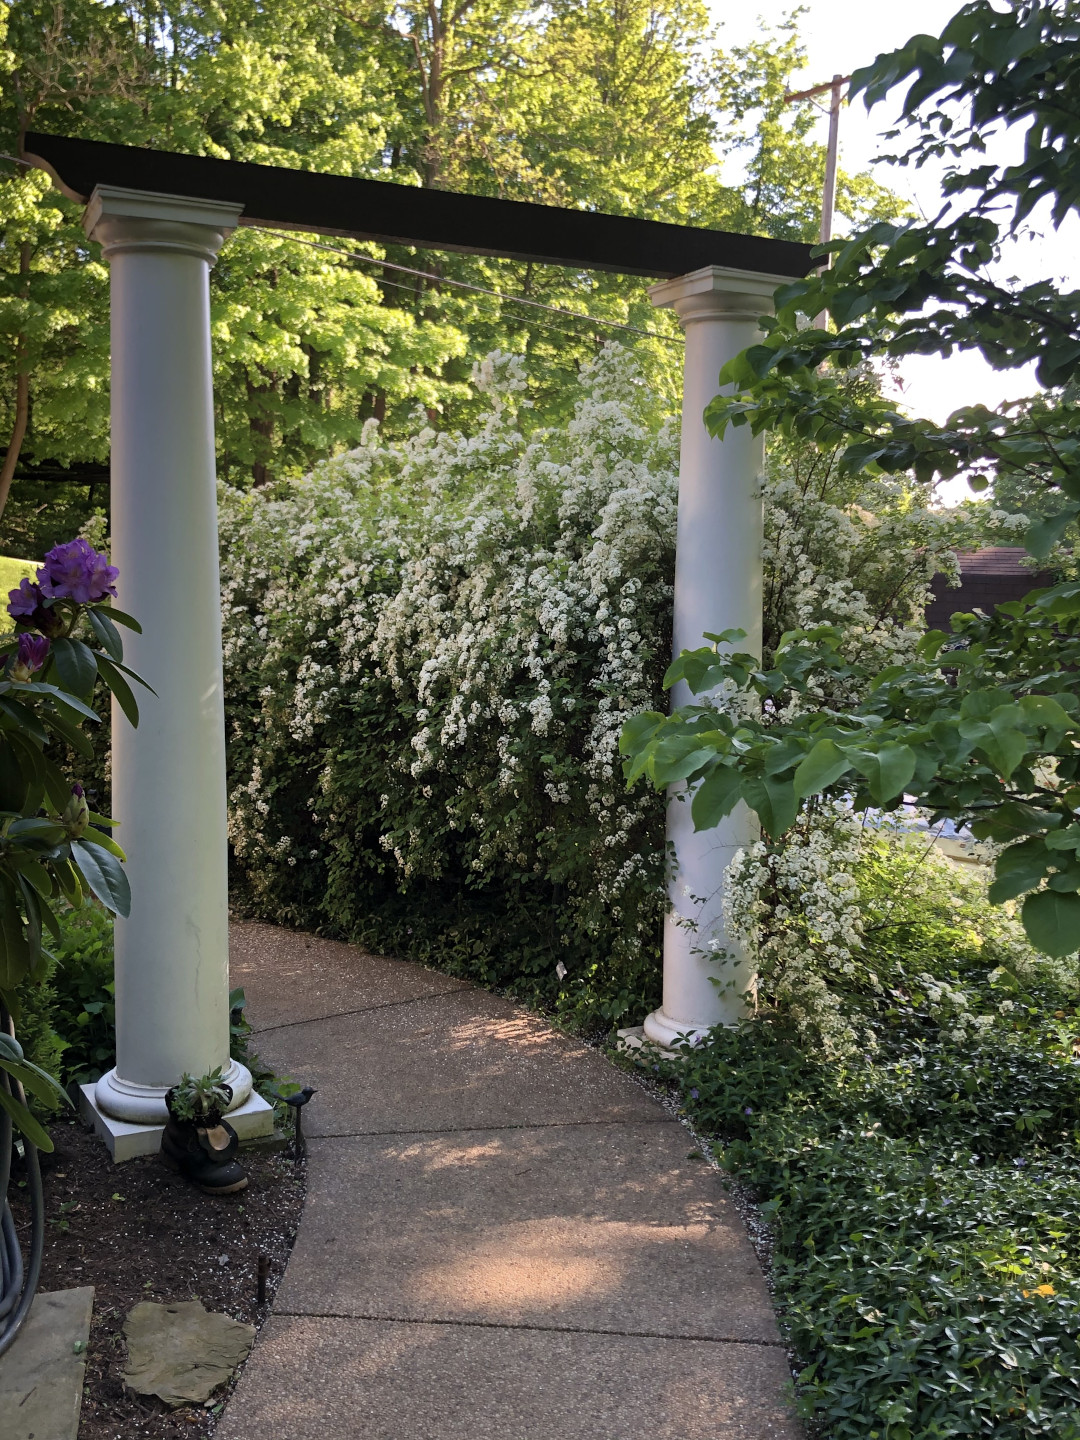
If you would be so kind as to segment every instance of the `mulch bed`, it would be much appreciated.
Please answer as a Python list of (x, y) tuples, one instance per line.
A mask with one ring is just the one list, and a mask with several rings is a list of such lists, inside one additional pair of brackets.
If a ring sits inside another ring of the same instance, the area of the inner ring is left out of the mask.
[[(249, 1150), (240, 1154), (250, 1182), (238, 1196), (207, 1197), (150, 1156), (115, 1166), (100, 1141), (79, 1122), (63, 1122), (50, 1127), (56, 1151), (42, 1157), (48, 1222), (40, 1290), (47, 1291), (94, 1285), (95, 1295), (79, 1440), (171, 1440), (211, 1435), (227, 1394), (219, 1390), (207, 1407), (187, 1406), (172, 1411), (155, 1397), (136, 1395), (125, 1387), (126, 1348), (122, 1330), (125, 1315), (137, 1302), (199, 1300), (206, 1308), (261, 1327), (294, 1242), (304, 1197), (304, 1169), (285, 1153), (267, 1154)], [(257, 1306), (257, 1264), (260, 1253), (271, 1259), (266, 1306)], [(27, 1237), (26, 1210), (13, 1176), (11, 1200), (21, 1236)]]

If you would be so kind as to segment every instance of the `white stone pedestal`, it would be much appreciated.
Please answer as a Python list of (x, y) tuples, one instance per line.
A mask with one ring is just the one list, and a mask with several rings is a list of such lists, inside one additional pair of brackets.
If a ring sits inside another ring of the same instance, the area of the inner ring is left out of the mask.
[[(158, 1153), (164, 1124), (139, 1124), (118, 1119), (101, 1109), (96, 1099), (94, 1084), (81, 1085), (80, 1112), (84, 1120), (91, 1124), (104, 1142), (115, 1163), (119, 1163), (136, 1157)], [(271, 1135), (274, 1129), (274, 1107), (254, 1091), (242, 1104), (228, 1114), (228, 1121), (237, 1132), (242, 1144), (247, 1141)]]

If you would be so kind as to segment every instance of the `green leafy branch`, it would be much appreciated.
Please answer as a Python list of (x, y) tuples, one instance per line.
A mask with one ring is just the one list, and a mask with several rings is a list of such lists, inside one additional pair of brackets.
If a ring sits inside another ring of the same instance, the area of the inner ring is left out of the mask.
[[(765, 832), (776, 842), (793, 826), (802, 808), (826, 802), (891, 812), (909, 800), (930, 811), (933, 824), (947, 818), (1001, 845), (990, 898), (998, 903), (1024, 896), (1021, 918), (1034, 946), (1058, 956), (1080, 950), (1080, 703), (1074, 681), (1080, 662), (1080, 584), (1040, 590), (987, 616), (954, 616), (959, 648), (946, 648), (948, 636), (936, 630), (923, 637), (917, 661), (870, 676), (841, 656), (842, 633), (830, 626), (785, 635), (772, 668), (762, 669), (752, 655), (729, 651), (741, 632), (723, 632), (710, 646), (682, 654), (667, 671), (666, 686), (683, 680), (700, 700), (666, 717), (654, 711), (637, 715), (623, 729), (621, 743), (628, 786), (644, 776), (658, 789), (685, 782), (696, 830), (712, 828), (742, 802), (756, 813)], [(845, 710), (816, 709), (813, 695), (825, 677), (858, 685), (867, 698)], [(713, 698), (721, 687), (740, 696), (739, 707), (721, 706)], [(795, 697), (805, 697), (803, 714), (783, 719)]]

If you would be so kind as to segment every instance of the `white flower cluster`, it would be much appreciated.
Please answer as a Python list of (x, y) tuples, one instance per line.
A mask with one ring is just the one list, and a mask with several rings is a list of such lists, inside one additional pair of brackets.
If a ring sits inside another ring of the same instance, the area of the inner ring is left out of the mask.
[(788, 1010), (801, 1030), (832, 1054), (845, 1050), (857, 1039), (839, 999), (845, 978), (877, 986), (877, 978), (861, 962), (864, 919), (856, 873), (860, 854), (861, 824), (849, 814), (836, 810), (799, 824), (779, 847), (762, 840), (735, 855), (725, 875), (724, 907), (726, 924), (743, 942), (756, 965), (758, 997)]
[[(830, 623), (843, 631), (845, 656), (857, 664), (880, 668), (909, 660), (924, 628), (923, 613), (931, 597), (930, 581), (941, 572), (950, 584), (960, 583), (956, 550), (974, 532), (975, 522), (965, 513), (932, 508), (932, 488), (902, 476), (851, 477), (838, 470), (832, 457), (808, 449), (793, 453), (780, 452), (773, 456), (766, 485), (765, 540), (765, 633), (767, 650), (786, 632)], [(802, 705), (822, 700), (841, 705), (853, 696), (810, 693)]]
[(987, 893), (991, 869), (951, 862), (929, 842), (925, 830), (914, 832), (882, 816), (861, 817), (839, 807), (804, 816), (779, 846), (762, 841), (735, 856), (726, 875), (725, 917), (757, 961), (757, 1005), (786, 1012), (808, 1042), (835, 1056), (876, 1045), (872, 1013), (883, 1002), (923, 1013), (956, 1043), (971, 1042), (995, 1026), (1011, 1024), (1015, 1005), (1009, 989), (1041, 974), (1062, 989), (1077, 986), (1077, 961), (1052, 961), (1031, 950), (1013, 904), (991, 905)]

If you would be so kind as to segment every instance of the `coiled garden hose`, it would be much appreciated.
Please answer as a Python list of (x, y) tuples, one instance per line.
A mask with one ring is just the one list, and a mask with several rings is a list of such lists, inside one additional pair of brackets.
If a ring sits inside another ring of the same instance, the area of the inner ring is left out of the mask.
[[(0, 1357), (12, 1345), (28, 1315), (39, 1280), (44, 1246), (44, 1195), (37, 1147), (22, 1137), (31, 1214), (31, 1230), (29, 1260), (25, 1260), (8, 1199), (14, 1151), (14, 1132), (12, 1120), (6, 1109), (0, 1108)], [(0, 1085), (15, 1099), (25, 1105), (26, 1098), (19, 1082), (0, 1069)], [(13, 1021), (6, 1009), (0, 1005), (0, 1025), (14, 1039)]]

